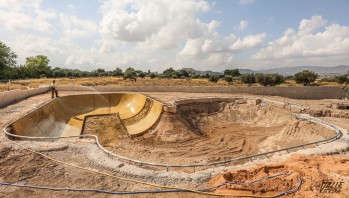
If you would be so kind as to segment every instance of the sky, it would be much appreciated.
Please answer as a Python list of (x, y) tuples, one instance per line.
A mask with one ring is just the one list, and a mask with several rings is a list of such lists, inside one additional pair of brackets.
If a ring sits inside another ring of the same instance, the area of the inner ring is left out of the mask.
[(55, 67), (89, 70), (100, 68), (113, 71), (116, 67), (123, 69), (130, 67), (143, 70), (162, 71), (170, 67), (177, 69), (189, 67), (199, 70), (221, 71), (232, 68), (249, 69), (262, 69), (289, 66), (326, 66), (349, 65), (349, 0), (343, 0), (58, 0), (0, 0), (0, 39), (18, 55), (17, 64), (24, 64), (27, 56), (46, 55), (50, 60), (50, 66)]

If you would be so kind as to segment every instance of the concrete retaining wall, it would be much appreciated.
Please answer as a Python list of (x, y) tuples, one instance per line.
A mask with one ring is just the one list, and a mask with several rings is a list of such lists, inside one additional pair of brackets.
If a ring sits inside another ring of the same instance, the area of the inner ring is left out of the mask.
[(0, 108), (20, 101), (30, 97), (36, 95), (48, 92), (51, 89), (48, 87), (42, 87), (44, 88), (40, 88), (28, 90), (14, 90), (0, 93)]
[(247, 87), (227, 86), (223, 87), (215, 86), (206, 87), (202, 86), (140, 86), (96, 86), (92, 87), (76, 86), (59, 86), (57, 90), (64, 91), (87, 91), (110, 92), (179, 92), (202, 93), (233, 93), (235, 94), (242, 93), (258, 95), (262, 95), (281, 96), (296, 99), (340, 99), (345, 97), (345, 92), (339, 87), (317, 87), (313, 86), (309, 87)]

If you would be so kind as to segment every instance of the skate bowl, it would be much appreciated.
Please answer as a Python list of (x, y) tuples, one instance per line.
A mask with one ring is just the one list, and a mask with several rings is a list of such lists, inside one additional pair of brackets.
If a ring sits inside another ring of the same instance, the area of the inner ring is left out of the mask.
[(13, 134), (21, 136), (42, 137), (55, 137), (78, 136), (83, 133), (87, 118), (113, 115), (111, 122), (119, 124), (126, 132), (126, 134), (132, 136), (139, 135), (145, 132), (155, 124), (159, 118), (162, 112), (163, 106), (160, 102), (151, 99), (141, 94), (117, 93), (110, 94), (96, 94), (74, 95), (56, 98), (38, 108), (11, 124)]
[(72, 137), (95, 136), (98, 147), (107, 153), (124, 161), (154, 167), (206, 167), (229, 163), (241, 163), (252, 158), (284, 151), (304, 149), (304, 147), (315, 147), (319, 144), (337, 140), (341, 135), (341, 131), (330, 124), (309, 116), (293, 113), (293, 105), (254, 98), (234, 97), (218, 98), (184, 99), (166, 106), (159, 102), (140, 94), (120, 93), (100, 94), (72, 95), (54, 99), (8, 125), (4, 131), (8, 135), (20, 139), (57, 140), (61, 137)]
[(302, 145), (312, 147), (316, 147), (316, 142), (330, 141), (336, 139), (340, 133), (336, 129), (309, 118), (301, 118), (290, 111), (290, 106), (255, 99), (235, 98), (204, 98), (202, 99), (185, 99), (181, 101), (176, 101), (175, 107), (170, 110), (166, 107), (158, 122), (154, 128), (143, 135), (132, 139), (126, 139), (119, 143), (113, 144), (109, 148), (112, 152), (128, 158), (168, 165), (174, 164), (186, 166), (194, 166), (217, 165), (221, 162), (236, 161), (265, 153), (273, 153), (277, 151), (289, 152), (288, 148), (296, 150), (304, 149)]

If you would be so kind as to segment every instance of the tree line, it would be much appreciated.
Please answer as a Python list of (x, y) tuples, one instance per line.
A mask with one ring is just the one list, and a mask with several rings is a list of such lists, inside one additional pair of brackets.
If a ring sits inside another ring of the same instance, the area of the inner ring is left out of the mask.
[[(222, 75), (214, 75), (206, 74), (202, 75), (186, 70), (176, 70), (171, 67), (165, 70), (161, 73), (149, 71), (151, 70), (145, 71), (137, 70), (131, 67), (127, 68), (124, 72), (121, 68), (116, 68), (111, 71), (107, 71), (101, 68), (91, 71), (83, 71), (76, 69), (69, 69), (57, 67), (52, 68), (49, 64), (50, 61), (47, 56), (41, 55), (27, 57), (24, 65), (17, 65), (16, 60), (17, 56), (10, 48), (0, 41), (0, 79), (17, 79), (40, 78), (65, 78), (63, 77), (71, 78), (94, 77), (121, 77), (126, 80), (127, 79), (135, 81), (139, 78), (160, 78), (183, 79), (194, 79), (201, 78), (206, 79), (211, 82), (216, 83), (221, 79), (229, 83), (236, 81), (250, 85), (257, 83), (263, 86), (273, 86), (281, 84), (290, 79), (294, 80), (299, 84), (303, 84), (304, 86), (313, 85), (315, 81), (319, 76), (315, 72), (307, 70), (297, 73), (293, 76), (286, 77), (277, 73), (273, 74), (254, 73), (248, 74), (241, 74), (238, 69), (226, 69)], [(349, 83), (348, 75), (340, 75), (342, 76), (337, 76), (332, 79), (335, 82), (345, 85), (346, 88)]]

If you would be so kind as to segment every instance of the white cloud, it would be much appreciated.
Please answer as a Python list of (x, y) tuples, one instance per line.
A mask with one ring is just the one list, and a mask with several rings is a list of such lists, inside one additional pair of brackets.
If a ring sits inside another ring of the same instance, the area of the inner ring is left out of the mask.
[(243, 5), (251, 4), (255, 1), (253, 0), (239, 0), (238, 4)]
[(74, 66), (78, 65), (79, 66), (83, 66), (96, 65), (96, 60), (93, 54), (73, 54), (68, 56), (65, 62), (65, 65), (70, 66)]
[(265, 39), (266, 35), (265, 33), (259, 33), (261, 34), (253, 35), (248, 35), (242, 38), (238, 38), (236, 41), (229, 46), (229, 49), (233, 51), (240, 51), (247, 48), (252, 48), (259, 47)]
[(234, 55), (244, 50), (257, 47), (261, 45), (265, 38), (265, 33), (261, 33), (256, 35), (249, 35), (242, 38), (232, 35), (225, 37), (221, 36), (217, 34), (207, 34), (206, 36), (194, 39), (191, 39), (187, 41), (185, 46), (182, 51), (177, 55), (183, 65), (187, 62), (193, 65), (199, 65), (207, 68), (219, 65), (223, 67), (234, 63)]
[(5, 30), (15, 31), (32, 30), (42, 32), (53, 32), (55, 28), (48, 20), (55, 17), (55, 13), (50, 10), (45, 10), (41, 9), (40, 5), (41, 1), (39, 0), (35, 0), (31, 1), (27, 0), (0, 0), (0, 26), (4, 26)]
[[(122, 1), (105, 1), (101, 9), (103, 16), (101, 24), (101, 33), (102, 37), (101, 46), (101, 52), (120, 54), (119, 48), (124, 48), (128, 53), (141, 52), (147, 52), (150, 57), (161, 57), (161, 54), (166, 54), (167, 50), (177, 55), (166, 62), (174, 62), (178, 65), (189, 66), (203, 66), (206, 68), (219, 64), (223, 66), (234, 62), (234, 54), (247, 49), (258, 47), (262, 43), (265, 38), (265, 34), (250, 35), (240, 38), (234, 35), (226, 36), (222, 36), (217, 32), (217, 28), (221, 23), (217, 21), (203, 22), (197, 15), (207, 12), (211, 10), (210, 4), (206, 1), (200, 0), (174, 1), (166, 0), (145, 1), (127, 0)], [(128, 60), (134, 59), (144, 64), (148, 61), (138, 55), (131, 57)], [(248, 26), (247, 21), (243, 21), (239, 24), (242, 30)]]
[(196, 1), (192, 0), (184, 1), (159, 0), (149, 1), (140, 1), (122, 0), (120, 1), (105, 1), (101, 9), (103, 14), (103, 18), (101, 24), (101, 32), (104, 38), (127, 42), (134, 42), (144, 47), (145, 46), (157, 49), (172, 49), (176, 47), (178, 40), (189, 37), (196, 37), (202, 34), (203, 29), (207, 28), (205, 24), (196, 17), (198, 13), (209, 11), (210, 6), (206, 1), (200, 0)]
[(98, 28), (98, 26), (92, 21), (79, 19), (78, 17), (71, 15), (63, 14), (65, 13), (60, 13), (59, 15), (60, 21), (63, 27), (63, 33), (65, 38), (85, 37), (97, 32)]
[(62, 42), (61, 41), (52, 39), (48, 37), (39, 37), (31, 35), (18, 35), (12, 44), (13, 48), (16, 53), (23, 54), (36, 54), (57, 53), (62, 53), (65, 51), (64, 50), (60, 48), (62, 44)]
[[(289, 28), (285, 31), (281, 37), (271, 42), (264, 48), (254, 55), (253, 59), (261, 65), (266, 65), (273, 66), (276, 64), (279, 66), (284, 66), (292, 64), (306, 64), (331, 65), (340, 64), (344, 61), (349, 63), (349, 57), (347, 56), (349, 49), (349, 26), (343, 26), (336, 24), (331, 24), (326, 27), (327, 21), (320, 16), (314, 16), (308, 20), (302, 20), (297, 31), (293, 29)], [(325, 29), (323, 31), (319, 31), (320, 27)]]
[(327, 24), (327, 20), (324, 19), (320, 16), (312, 16), (311, 19), (307, 20), (308, 19), (304, 19), (300, 22), (299, 29), (299, 34), (302, 35), (310, 34)]
[(241, 31), (245, 30), (248, 26), (248, 22), (245, 20), (241, 20), (239, 24), (238, 30)]

